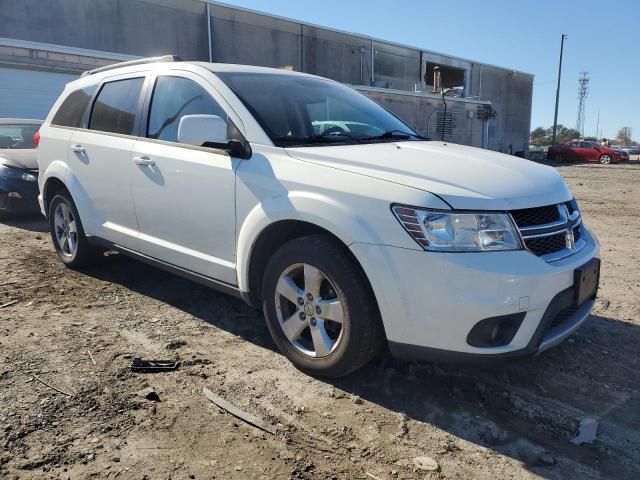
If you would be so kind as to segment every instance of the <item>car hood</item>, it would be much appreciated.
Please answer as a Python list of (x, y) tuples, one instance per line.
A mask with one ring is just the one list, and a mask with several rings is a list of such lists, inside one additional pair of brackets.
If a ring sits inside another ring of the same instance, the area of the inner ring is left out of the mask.
[(572, 198), (564, 181), (555, 169), (516, 157), (482, 149), (447, 143), (427, 141), (404, 141), (389, 143), (287, 148), (288, 154), (297, 159), (380, 179), (418, 189), (438, 195), (456, 209), (474, 209), (507, 210), (540, 206), (564, 202)]
[(37, 158), (37, 149), (0, 149), (0, 164), (30, 170), (38, 169)]

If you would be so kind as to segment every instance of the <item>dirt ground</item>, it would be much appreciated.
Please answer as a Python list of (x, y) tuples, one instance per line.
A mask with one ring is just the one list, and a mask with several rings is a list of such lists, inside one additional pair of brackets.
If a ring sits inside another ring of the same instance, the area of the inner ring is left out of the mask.
[[(402, 363), (384, 356), (349, 377), (329, 383), (299, 373), (276, 351), (260, 314), (239, 301), (115, 254), (101, 266), (81, 272), (67, 271), (56, 258), (44, 222), (37, 218), (13, 220), (0, 224), (0, 372), (0, 479), (252, 479), (256, 478), (337, 479), (480, 479), (527, 478), (640, 479), (640, 163), (619, 166), (580, 165), (559, 167), (581, 205), (584, 217), (602, 242), (602, 285), (594, 314), (577, 334), (553, 351), (500, 367), (484, 368)], [(202, 394), (203, 387), (279, 428), (276, 436), (263, 432), (223, 412)], [(130, 372), (132, 357), (181, 359), (182, 367), (175, 372), (151, 374)], [(597, 439), (591, 444), (576, 445), (570, 442), (584, 417), (598, 421)], [(413, 462), (422, 455), (437, 461), (438, 471), (429, 471)], [(135, 394), (146, 386), (154, 387), (161, 401), (153, 402)]]

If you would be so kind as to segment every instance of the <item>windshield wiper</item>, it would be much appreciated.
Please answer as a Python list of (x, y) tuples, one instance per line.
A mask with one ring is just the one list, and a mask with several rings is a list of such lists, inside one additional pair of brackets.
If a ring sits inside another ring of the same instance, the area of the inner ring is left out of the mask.
[(347, 141), (360, 141), (360, 138), (352, 135), (346, 132), (333, 132), (326, 134), (327, 133), (305, 136), (280, 136), (273, 139), (276, 142), (287, 142), (295, 144), (330, 144)]
[(415, 138), (421, 140), (428, 140), (428, 138), (415, 133), (410, 132), (406, 132), (402, 130), (390, 130), (380, 135), (364, 137), (360, 138), (361, 141), (382, 140), (404, 139)]

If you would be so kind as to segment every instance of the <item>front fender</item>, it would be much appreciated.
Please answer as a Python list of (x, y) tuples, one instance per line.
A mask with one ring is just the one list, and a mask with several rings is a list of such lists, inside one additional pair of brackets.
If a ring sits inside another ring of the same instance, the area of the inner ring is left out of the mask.
[(277, 222), (287, 220), (295, 220), (313, 224), (330, 232), (348, 246), (357, 241), (374, 244), (383, 242), (376, 229), (346, 205), (342, 204), (335, 199), (318, 193), (299, 191), (294, 191), (284, 195), (270, 198), (256, 205), (239, 224), (237, 260), (238, 279), (240, 291), (249, 291), (249, 266), (252, 252), (257, 240), (262, 232), (269, 226)]

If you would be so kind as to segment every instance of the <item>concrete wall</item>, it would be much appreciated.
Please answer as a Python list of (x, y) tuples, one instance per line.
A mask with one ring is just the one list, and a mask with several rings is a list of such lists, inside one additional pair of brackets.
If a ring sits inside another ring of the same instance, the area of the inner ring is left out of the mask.
[(185, 59), (208, 59), (206, 23), (204, 18), (205, 4), (196, 0), (43, 0), (3, 0), (0, 4), (0, 37), (18, 39), (141, 56), (150, 56), (167, 53), (176, 54)]

